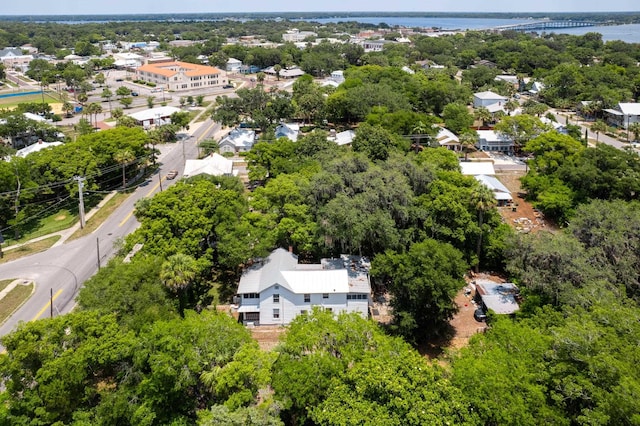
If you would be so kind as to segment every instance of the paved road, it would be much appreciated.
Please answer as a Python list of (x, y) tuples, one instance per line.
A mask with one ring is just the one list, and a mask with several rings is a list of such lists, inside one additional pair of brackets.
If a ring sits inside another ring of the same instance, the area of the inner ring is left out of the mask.
[(53, 298), (53, 315), (68, 313), (75, 306), (75, 298), (82, 284), (98, 270), (98, 250), (100, 254), (100, 264), (104, 266), (115, 253), (114, 243), (135, 230), (139, 225), (133, 214), (134, 204), (138, 199), (151, 196), (160, 190), (159, 175), (162, 179), (162, 187), (166, 188), (177, 180), (165, 180), (166, 173), (172, 169), (178, 170), (181, 177), (184, 166), (184, 159), (197, 158), (197, 143), (220, 130), (220, 125), (208, 119), (198, 126), (194, 125), (190, 138), (178, 143), (162, 146), (161, 165), (160, 172), (149, 178), (149, 183), (138, 188), (95, 232), (90, 235), (15, 261), (0, 265), (0, 279), (19, 278), (33, 280), (36, 284), (35, 291), (31, 298), (4, 323), (0, 327), (0, 336), (10, 333), (21, 321), (30, 321), (50, 316), (50, 298)]
[[(581, 134), (584, 135), (586, 129), (588, 132), (588, 138), (614, 147), (620, 149), (624, 149), (630, 147), (630, 145), (615, 138), (610, 137), (603, 133), (596, 134), (596, 133), (591, 131), (590, 126), (586, 126), (584, 121), (577, 119), (577, 115), (572, 112), (569, 116), (570, 123), (579, 126), (581, 130)], [(563, 111), (563, 113), (555, 109), (550, 109), (551, 113), (558, 117), (558, 121), (562, 123), (566, 120), (568, 113)]]

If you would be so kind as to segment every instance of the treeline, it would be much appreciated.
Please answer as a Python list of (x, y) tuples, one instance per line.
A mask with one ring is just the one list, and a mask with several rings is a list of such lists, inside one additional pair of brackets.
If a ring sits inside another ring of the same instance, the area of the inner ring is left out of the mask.
[[(338, 315), (318, 310), (299, 317), (290, 325), (277, 348), (269, 352), (261, 351), (246, 330), (225, 313), (186, 310), (180, 317), (180, 300), (166, 282), (175, 282), (177, 268), (170, 267), (162, 255), (137, 256), (130, 264), (112, 262), (87, 283), (79, 298), (80, 311), (62, 317), (25, 324), (2, 341), (8, 352), (0, 358), (3, 385), (0, 424), (62, 423), (82, 425), (86, 424), (315, 425), (367, 424), (412, 425), (435, 424), (477, 425), (492, 424), (518, 425), (563, 424), (635, 425), (640, 414), (636, 399), (640, 381), (636, 365), (639, 354), (640, 318), (637, 304), (619, 284), (626, 280), (637, 297), (640, 253), (640, 204), (623, 202), (596, 202), (579, 209), (569, 231), (559, 234), (522, 235), (508, 244), (507, 268), (518, 280), (526, 300), (516, 318), (490, 317), (491, 329), (473, 338), (469, 347), (443, 356), (438, 364), (429, 362), (401, 339), (389, 336), (374, 323), (356, 316)], [(426, 271), (425, 279), (441, 285), (433, 273), (452, 253), (431, 263), (426, 259), (440, 249), (427, 241), (406, 252), (407, 259), (397, 265), (396, 276), (414, 281), (405, 265), (414, 264), (416, 271)], [(221, 187), (212, 190), (230, 191), (220, 180)]]
[[(342, 11), (326, 12), (293, 12), (282, 11), (278, 12), (244, 12), (222, 13), (188, 13), (166, 14), (159, 13), (139, 14), (71, 15), (48, 15), (24, 16), (18, 15), (1, 17), (0, 21), (43, 22), (77, 22), (97, 21), (101, 23), (105, 22), (140, 21), (182, 21), (191, 22), (196, 21), (237, 20), (273, 20), (278, 21), (282, 19), (312, 21), (316, 19), (352, 18), (371, 17), (417, 17), (495, 19), (515, 19), (522, 18), (523, 13), (496, 12), (415, 12), (371, 11), (349, 12)], [(525, 17), (537, 19), (550, 18), (556, 20), (587, 20), (601, 22), (629, 23), (634, 22), (640, 17), (636, 12), (623, 12), (527, 12)]]
[(37, 228), (41, 219), (64, 208), (77, 213), (78, 197), (78, 183), (74, 180), (75, 176), (86, 178), (84, 185), (87, 205), (98, 202), (106, 192), (122, 186), (123, 167), (126, 176), (132, 176), (134, 170), (142, 169), (149, 163), (150, 153), (148, 135), (140, 128), (119, 127), (114, 129), (78, 137), (76, 141), (32, 153), (25, 157), (13, 156), (6, 161), (0, 161), (0, 227), (5, 235), (18, 237), (33, 228)]

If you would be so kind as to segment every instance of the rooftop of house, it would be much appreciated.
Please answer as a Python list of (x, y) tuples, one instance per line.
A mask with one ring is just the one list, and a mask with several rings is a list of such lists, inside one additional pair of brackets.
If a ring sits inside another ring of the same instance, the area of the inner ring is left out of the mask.
[(224, 144), (230, 144), (236, 147), (248, 147), (252, 146), (255, 141), (255, 131), (251, 129), (235, 128), (226, 136), (220, 141), (219, 145), (221, 146)]
[(171, 77), (181, 72), (190, 77), (202, 76), (215, 74), (219, 74), (221, 71), (217, 68), (209, 66), (177, 61), (170, 61), (172, 62), (150, 63), (146, 64), (136, 69), (141, 72), (146, 72), (165, 76), (166, 77)]
[(268, 257), (257, 262), (245, 271), (242, 276), (238, 288), (237, 294), (254, 293), (259, 293), (276, 284), (283, 286), (293, 293), (300, 294), (341, 293), (370, 293), (371, 290), (368, 275), (370, 264), (367, 259), (343, 254), (340, 259), (323, 259), (320, 264), (299, 264), (297, 256), (286, 250), (279, 248), (271, 253)]
[(213, 176), (229, 175), (233, 174), (233, 161), (228, 159), (217, 153), (214, 153), (200, 160), (194, 159), (187, 159), (183, 175), (187, 177), (195, 176), (201, 174), (205, 174)]
[(494, 99), (507, 100), (508, 98), (491, 91), (485, 91), (483, 92), (474, 93), (474, 95), (473, 96), (479, 99)]
[(335, 135), (331, 136), (331, 133), (328, 139), (334, 141), (338, 146), (348, 145), (352, 143), (355, 136), (355, 131), (351, 130), (346, 130), (335, 134)]
[(58, 141), (52, 142), (45, 142), (40, 140), (36, 143), (28, 146), (17, 151), (15, 154), (17, 157), (21, 157), (23, 158), (32, 153), (37, 152), (44, 149), (50, 148), (64, 144)]
[(437, 136), (436, 134), (436, 139), (440, 145), (446, 145), (452, 143), (459, 143), (459, 138), (452, 132), (450, 130), (443, 127), (439, 129)]
[(509, 190), (509, 189), (496, 178), (492, 176), (484, 175), (475, 175), (474, 178), (494, 192), (494, 195), (497, 200), (511, 200), (513, 199)]
[(275, 135), (277, 138), (281, 137), (285, 137), (295, 142), (298, 138), (300, 127), (300, 125), (296, 123), (281, 123), (276, 127), (275, 131)]
[(621, 112), (625, 115), (640, 115), (640, 103), (619, 103), (618, 107)]
[(141, 122), (155, 120), (170, 117), (173, 113), (182, 111), (180, 109), (175, 107), (169, 106), (163, 106), (159, 107), (148, 109), (130, 114), (128, 115), (136, 120), (136, 121)]
[(460, 162), (461, 172), (462, 174), (467, 176), (488, 175), (495, 175), (495, 171), (494, 167), (493, 162), (487, 161), (472, 161), (470, 162)]
[(503, 135), (496, 132), (497, 131), (491, 130), (478, 130), (476, 131), (479, 137), (479, 139), (483, 140), (487, 142), (510, 142), (510, 140)]
[(511, 283), (498, 283), (487, 280), (475, 280), (476, 290), (478, 294), (487, 308), (493, 311), (497, 314), (511, 314), (520, 309), (516, 299), (519, 295), (519, 290), (515, 284)]

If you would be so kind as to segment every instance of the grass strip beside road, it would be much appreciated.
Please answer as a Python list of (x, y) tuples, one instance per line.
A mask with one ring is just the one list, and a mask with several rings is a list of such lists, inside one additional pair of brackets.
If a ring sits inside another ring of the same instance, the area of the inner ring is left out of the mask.
[(50, 248), (57, 241), (61, 238), (59, 235), (57, 235), (38, 241), (31, 243), (25, 244), (16, 248), (4, 252), (4, 257), (0, 259), (0, 263), (3, 263), (11, 261), (33, 254), (44, 251)]
[(12, 282), (15, 280), (13, 279), (9, 279), (5, 280), (0, 280), (0, 291), (1, 291), (5, 288)]
[(71, 240), (78, 239), (91, 233), (97, 229), (131, 194), (118, 192), (110, 199), (89, 219), (87, 221), (83, 229), (79, 229), (68, 239)]
[(35, 284), (31, 283), (27, 285), (18, 284), (4, 298), (0, 299), (0, 324), (2, 323), (17, 309), (31, 296)]

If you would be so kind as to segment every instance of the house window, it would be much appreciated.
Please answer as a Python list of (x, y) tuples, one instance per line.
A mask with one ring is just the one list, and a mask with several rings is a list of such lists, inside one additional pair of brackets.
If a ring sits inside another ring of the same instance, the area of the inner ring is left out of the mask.
[(277, 284), (275, 284), (274, 287), (277, 291), (279, 289), (279, 285)]
[(280, 294), (274, 294), (273, 297), (273, 303), (279, 303), (280, 300), (279, 295)]
[(304, 294), (304, 302), (306, 303), (310, 303), (310, 294)]
[(322, 297), (324, 298), (322, 299), (328, 299), (329, 297), (328, 293), (323, 293)]
[(368, 295), (366, 294), (348, 294), (347, 296), (347, 300), (366, 300), (368, 299)]
[(273, 319), (279, 319), (280, 317), (280, 310), (276, 308), (277, 309), (273, 309)]
[(259, 312), (248, 312), (244, 314), (245, 321), (259, 321), (259, 316), (260, 316)]

